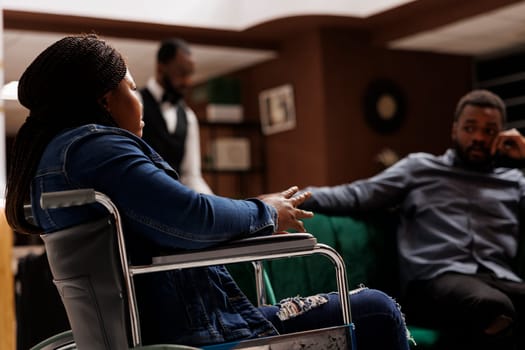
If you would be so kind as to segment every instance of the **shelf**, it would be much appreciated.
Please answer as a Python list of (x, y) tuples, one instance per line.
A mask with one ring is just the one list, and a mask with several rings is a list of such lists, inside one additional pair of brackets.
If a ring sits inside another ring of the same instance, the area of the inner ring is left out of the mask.
[(204, 173), (219, 174), (245, 174), (260, 173), (264, 171), (264, 167), (254, 167), (249, 169), (243, 170), (227, 170), (208, 168), (204, 168), (200, 170)]
[(519, 121), (509, 122), (507, 124), (507, 128), (525, 129), (525, 120), (517, 120)]
[(506, 108), (511, 107), (519, 105), (524, 105), (525, 103), (525, 96), (518, 96), (516, 97), (504, 99), (505, 105), (508, 107)]
[(489, 90), (501, 97), (506, 106), (507, 112), (507, 127), (515, 127), (522, 130), (525, 126), (525, 95), (523, 92), (523, 84), (525, 84), (525, 72), (523, 68), (523, 61), (525, 58), (525, 51), (522, 50), (509, 53), (496, 55), (479, 59), (475, 61), (473, 70), (474, 74), (474, 88)]
[(519, 72), (517, 73), (516, 73), (500, 77), (491, 79), (490, 80), (478, 81), (477, 85), (479, 88), (483, 88), (487, 89), (491, 87), (517, 82), (521, 82), (525, 80), (525, 72)]
[(500, 78), (509, 79), (508, 77), (516, 78), (515, 76), (523, 72), (523, 62), (525, 58), (525, 51), (523, 48), (518, 50), (482, 57), (475, 60), (474, 74), (476, 79), (479, 83), (500, 79)]
[[(208, 104), (202, 103), (194, 107), (197, 116), (201, 116), (198, 120), (200, 131), (202, 166), (201, 171), (206, 181), (214, 193), (231, 198), (244, 198), (264, 193), (266, 184), (264, 163), (265, 159), (265, 140), (259, 118), (252, 114), (243, 116), (243, 118), (233, 118), (228, 111), (219, 111), (223, 118), (208, 119)], [(236, 144), (244, 147), (236, 148), (232, 146)], [(218, 168), (214, 166), (223, 166), (227, 169)], [(232, 170), (236, 167), (243, 170)], [(249, 162), (245, 161), (249, 155)], [(235, 111), (230, 111), (236, 116)], [(231, 166), (225, 166), (231, 162)]]
[(199, 126), (213, 127), (230, 128), (260, 128), (260, 124), (259, 122), (251, 121), (247, 121), (238, 123), (220, 122), (212, 122), (204, 120), (199, 120)]

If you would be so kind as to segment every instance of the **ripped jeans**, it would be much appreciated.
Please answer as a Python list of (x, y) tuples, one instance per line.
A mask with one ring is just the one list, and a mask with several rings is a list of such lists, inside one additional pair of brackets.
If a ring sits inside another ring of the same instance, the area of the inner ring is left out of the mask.
[[(355, 325), (355, 332), (358, 350), (375, 350), (379, 349), (400, 350), (405, 350), (409, 349), (407, 332), (403, 316), (396, 302), (383, 292), (376, 290), (363, 288), (350, 292), (350, 300), (352, 320)], [(260, 307), (259, 309), (268, 320), (273, 324), (280, 334), (309, 330), (317, 328), (336, 326), (343, 324), (339, 297), (338, 293), (328, 293), (306, 298), (291, 298), (283, 300), (277, 305)]]

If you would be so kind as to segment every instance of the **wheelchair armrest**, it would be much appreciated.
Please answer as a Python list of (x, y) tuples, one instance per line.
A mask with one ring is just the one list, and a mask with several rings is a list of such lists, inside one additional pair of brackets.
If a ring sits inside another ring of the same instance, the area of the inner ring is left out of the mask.
[(92, 189), (76, 189), (78, 190), (73, 190), (53, 192), (42, 193), (40, 203), (41, 207), (44, 209), (60, 208), (65, 207), (77, 206), (96, 202), (96, 192)]
[(291, 253), (299, 251), (313, 250), (317, 243), (316, 237), (308, 233), (289, 233), (287, 234), (278, 234), (269, 236), (253, 237), (230, 241), (215, 247), (209, 248), (203, 250), (189, 251), (168, 255), (157, 256), (152, 259), (153, 264), (163, 264), (190, 263), (206, 261), (210, 259), (214, 259), (243, 257), (247, 256), (265, 254)]

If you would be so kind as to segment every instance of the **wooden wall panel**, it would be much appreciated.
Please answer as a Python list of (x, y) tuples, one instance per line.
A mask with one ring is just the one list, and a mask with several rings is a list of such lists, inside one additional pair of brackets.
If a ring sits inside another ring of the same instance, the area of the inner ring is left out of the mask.
[[(459, 98), (471, 88), (471, 57), (393, 50), (357, 45), (344, 39), (349, 36), (343, 31), (329, 30), (322, 33), (326, 104), (326, 129), (327, 151), (326, 156), (330, 174), (327, 183), (334, 184), (371, 176), (383, 168), (374, 158), (382, 149), (387, 147), (392, 149), (402, 156), (412, 152), (427, 152), (438, 154), (444, 151), (450, 144), (450, 131), (454, 109)], [(371, 128), (365, 121), (363, 109), (363, 100), (366, 88), (371, 81), (379, 78), (385, 78), (394, 81), (404, 93), (406, 104), (406, 112), (404, 122), (398, 130), (390, 134), (381, 134)]]
[[(420, 151), (438, 154), (444, 151), (449, 144), (452, 115), (457, 101), (471, 86), (471, 57), (391, 50), (367, 46), (359, 38), (346, 30), (332, 29), (305, 34), (284, 44), (279, 58), (237, 73), (242, 82), (243, 102), (248, 116), (259, 116), (257, 96), (261, 90), (288, 83), (294, 85), (297, 120), (297, 129), (266, 137), (266, 191), (276, 191), (294, 183), (302, 187), (309, 185), (332, 185), (374, 175), (383, 168), (374, 159), (378, 152), (387, 146), (402, 155)], [(388, 78), (398, 83), (406, 95), (407, 111), (404, 123), (398, 131), (387, 135), (380, 134), (370, 128), (364, 120), (362, 101), (366, 86), (373, 78)]]
[(297, 126), (292, 130), (265, 136), (266, 190), (271, 192), (280, 190), (295, 184), (302, 187), (311, 183), (327, 181), (327, 168), (325, 164), (326, 142), (324, 136), (322, 117), (324, 113), (324, 82), (322, 74), (322, 68), (319, 33), (315, 32), (309, 32), (293, 38), (285, 42), (278, 58), (237, 73), (242, 82), (242, 97), (245, 108), (245, 115), (259, 117), (258, 94), (263, 90), (286, 84), (292, 84), (294, 89)]

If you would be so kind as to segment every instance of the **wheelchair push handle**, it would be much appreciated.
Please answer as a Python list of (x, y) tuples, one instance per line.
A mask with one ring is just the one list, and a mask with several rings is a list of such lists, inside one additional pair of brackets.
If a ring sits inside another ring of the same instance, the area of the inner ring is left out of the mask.
[(83, 205), (92, 203), (96, 203), (95, 190), (91, 189), (79, 189), (77, 190), (73, 190), (53, 192), (42, 193), (40, 201), (40, 204), (43, 209), (51, 209)]

